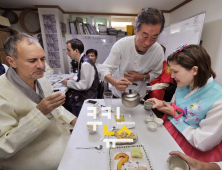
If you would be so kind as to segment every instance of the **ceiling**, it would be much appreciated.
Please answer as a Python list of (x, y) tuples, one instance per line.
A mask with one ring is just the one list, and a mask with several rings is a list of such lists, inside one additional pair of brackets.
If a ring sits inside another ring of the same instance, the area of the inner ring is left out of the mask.
[(21, 9), (31, 9), (36, 8), (35, 5), (56, 5), (60, 7), (65, 13), (71, 12), (90, 13), (109, 13), (130, 14), (137, 14), (141, 11), (139, 10), (149, 7), (154, 7), (161, 10), (168, 11), (172, 10), (174, 8), (182, 3), (188, 1), (186, 0), (0, 0), (0, 6), (3, 10), (7, 8), (10, 9), (20, 8)]

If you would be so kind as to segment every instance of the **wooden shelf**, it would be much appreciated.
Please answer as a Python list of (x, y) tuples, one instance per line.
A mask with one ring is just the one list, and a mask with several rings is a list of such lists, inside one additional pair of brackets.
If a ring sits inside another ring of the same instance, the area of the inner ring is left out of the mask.
[(2, 64), (7, 64), (5, 65), (9, 66), (9, 64), (6, 59), (6, 54), (4, 48), (4, 43), (7, 38), (10, 37), (10, 31), (9, 29), (1, 28), (0, 29), (0, 60)]

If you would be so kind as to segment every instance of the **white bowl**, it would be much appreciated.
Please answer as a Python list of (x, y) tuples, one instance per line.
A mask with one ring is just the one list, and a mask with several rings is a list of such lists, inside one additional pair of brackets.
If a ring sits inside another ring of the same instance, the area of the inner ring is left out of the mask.
[(153, 121), (153, 117), (149, 116), (146, 116), (145, 118), (145, 122), (148, 123)]
[(188, 165), (184, 160), (177, 156), (170, 156), (167, 161), (170, 168), (172, 170), (180, 169), (185, 170), (189, 170), (189, 166)]
[(157, 127), (157, 124), (154, 122), (149, 122), (147, 125), (150, 131), (155, 131)]
[(154, 121), (158, 126), (162, 126), (163, 122), (163, 120), (159, 118), (155, 118)]
[(97, 132), (98, 126), (97, 124), (96, 126), (96, 130), (94, 132), (93, 127), (93, 125), (87, 125), (87, 128), (90, 134), (91, 133), (92, 134)]

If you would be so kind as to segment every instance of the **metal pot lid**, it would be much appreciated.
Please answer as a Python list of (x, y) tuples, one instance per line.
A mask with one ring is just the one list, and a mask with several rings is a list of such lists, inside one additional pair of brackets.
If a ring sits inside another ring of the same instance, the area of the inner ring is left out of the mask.
[(124, 97), (125, 96), (128, 98), (133, 98), (137, 96), (139, 94), (135, 93), (125, 93)]

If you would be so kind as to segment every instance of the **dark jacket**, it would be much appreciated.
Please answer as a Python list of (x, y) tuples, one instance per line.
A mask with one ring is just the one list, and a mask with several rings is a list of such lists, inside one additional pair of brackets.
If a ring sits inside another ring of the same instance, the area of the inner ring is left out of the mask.
[(81, 58), (79, 65), (79, 70), (77, 76), (78, 77), (77, 82), (80, 81), (81, 73), (81, 67), (83, 63), (87, 62), (93, 66), (95, 70), (95, 75), (94, 80), (91, 87), (87, 90), (83, 91), (79, 91), (72, 89), (70, 89), (72, 95), (70, 96), (70, 100), (69, 104), (71, 105), (78, 106), (82, 106), (84, 101), (84, 100), (89, 99), (93, 99), (97, 98), (99, 83), (99, 78), (97, 69), (95, 65), (92, 60), (85, 55)]
[(5, 68), (4, 67), (0, 62), (0, 75), (1, 75), (5, 73)]

